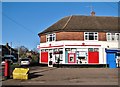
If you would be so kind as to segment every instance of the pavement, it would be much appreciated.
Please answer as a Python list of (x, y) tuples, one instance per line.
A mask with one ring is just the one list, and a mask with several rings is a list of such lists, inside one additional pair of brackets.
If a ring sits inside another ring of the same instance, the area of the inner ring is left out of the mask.
[(18, 85), (16, 86), (25, 85), (118, 85), (119, 82), (118, 77), (118, 68), (114, 69), (104, 68), (57, 68), (55, 67), (51, 68), (47, 67), (33, 66), (35, 67), (30, 67), (30, 78), (27, 80), (15, 80), (11, 78), (11, 79), (6, 80), (2, 81), (2, 85), (7, 85), (5, 86), (11, 85), (15, 85), (13, 86)]

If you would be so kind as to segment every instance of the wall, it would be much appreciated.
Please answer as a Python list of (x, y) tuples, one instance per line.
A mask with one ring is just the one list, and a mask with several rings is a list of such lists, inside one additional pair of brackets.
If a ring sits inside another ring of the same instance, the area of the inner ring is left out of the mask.
[(60, 33), (56, 33), (57, 39), (56, 38), (57, 41), (64, 40), (79, 40), (83, 41), (84, 39), (84, 32), (58, 32)]
[(97, 39), (100, 41), (107, 41), (106, 38), (106, 33), (104, 32), (99, 32), (98, 35), (99, 38)]
[(40, 42), (42, 43), (46, 42), (46, 35), (42, 35), (41, 37), (40, 35)]
[[(58, 41), (46, 43), (42, 43), (41, 42), (40, 47), (49, 47), (50, 43), (52, 47), (53, 46), (57, 46), (66, 45), (82, 45), (83, 42), (85, 45), (101, 45), (102, 48), (107, 48), (109, 45), (109, 48), (118, 48), (118, 44), (120, 44), (116, 41), (75, 41), (69, 40), (65, 40), (63, 41)], [(73, 46), (75, 47), (77, 46)]]
[[(109, 48), (118, 48), (118, 44), (120, 44), (116, 41), (98, 41), (100, 42), (96, 41), (90, 41), (92, 42), (88, 41), (77, 41), (79, 40), (75, 41), (69, 40), (65, 40), (63, 41), (58, 41), (47, 43), (41, 43), (40, 45), (41, 49), (50, 49), (49, 46), (51, 43), (51, 46), (62, 46), (60, 47), (52, 47), (52, 49), (56, 48), (91, 48), (89, 47), (94, 48), (99, 48), (99, 53), (100, 51), (99, 58), (99, 64), (106, 64), (106, 58), (105, 47), (106, 49), (109, 45)], [(85, 43), (85, 45), (92, 45), (90, 46), (78, 46), (83, 44), (82, 43)], [(64, 46), (66, 45), (74, 45), (72, 46)], [(64, 64), (65, 63), (65, 59), (62, 63)], [(63, 50), (64, 52), (62, 53), (66, 53), (65, 52), (65, 49)], [(65, 54), (64, 54), (63, 58), (65, 58)]]
[[(56, 41), (67, 40), (75, 40), (84, 41), (84, 32), (57, 32), (56, 35)], [(98, 40), (101, 41), (106, 41), (106, 33), (102, 32), (99, 32), (98, 35), (99, 36)], [(46, 35), (44, 34), (40, 36), (40, 42), (42, 43), (46, 42)]]

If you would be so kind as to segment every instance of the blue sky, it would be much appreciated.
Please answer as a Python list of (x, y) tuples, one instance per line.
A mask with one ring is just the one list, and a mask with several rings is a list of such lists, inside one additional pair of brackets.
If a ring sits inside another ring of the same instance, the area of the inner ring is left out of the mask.
[(94, 11), (96, 12), (96, 16), (118, 16), (118, 3), (114, 2), (76, 2), (3, 2), (2, 5), (2, 40), (2, 44), (6, 44), (8, 41), (9, 45), (12, 41), (12, 47), (15, 47), (23, 45), (28, 48), (31, 49), (36, 48), (40, 41), (39, 40), (38, 33), (42, 31), (56, 22), (62, 18), (66, 16), (73, 15), (85, 15), (89, 16), (90, 14), (91, 9), (87, 6), (93, 6)]

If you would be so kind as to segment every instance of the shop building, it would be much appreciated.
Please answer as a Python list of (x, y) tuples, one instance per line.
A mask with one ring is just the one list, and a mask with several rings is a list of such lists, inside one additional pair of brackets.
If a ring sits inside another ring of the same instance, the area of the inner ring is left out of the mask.
[(103, 65), (107, 64), (106, 56), (106, 52), (105, 49), (119, 48), (118, 47), (118, 43), (120, 34), (118, 31), (118, 18), (116, 17), (112, 17), (96, 16), (94, 15), (90, 16), (72, 15), (73, 16), (68, 16), (63, 18), (46, 29), (38, 34), (40, 38), (40, 45), (38, 45), (38, 47), (40, 50), (40, 59), (39, 63), (43, 64), (47, 64), (52, 67), (55, 63), (56, 65), (58, 61), (58, 57), (60, 60), (60, 64), (70, 64), (74, 65), (79, 64), (86, 65), (84, 64), (90, 65), (88, 64), (98, 65), (103, 64)]

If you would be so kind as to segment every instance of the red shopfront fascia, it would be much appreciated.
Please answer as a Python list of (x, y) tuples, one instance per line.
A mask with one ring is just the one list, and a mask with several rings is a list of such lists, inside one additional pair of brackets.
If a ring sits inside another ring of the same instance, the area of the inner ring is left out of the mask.
[(41, 63), (48, 63), (48, 52), (41, 52)]
[(68, 53), (68, 63), (76, 63), (76, 54), (74, 53)]

